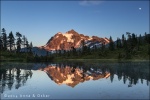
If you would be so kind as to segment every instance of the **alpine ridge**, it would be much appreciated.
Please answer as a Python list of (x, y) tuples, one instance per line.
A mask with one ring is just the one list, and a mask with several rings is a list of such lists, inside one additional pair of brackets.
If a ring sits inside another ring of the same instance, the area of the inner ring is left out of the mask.
[(109, 39), (105, 37), (106, 38), (101, 38), (97, 36), (91, 36), (93, 37), (86, 36), (82, 34), (80, 34), (72, 29), (73, 30), (67, 31), (69, 32), (63, 33), (59, 32), (49, 39), (45, 46), (43, 46), (41, 47), (47, 50), (47, 51), (60, 50), (70, 50), (73, 48), (71, 47), (78, 48), (82, 47), (84, 41), (84, 45), (89, 46), (87, 47), (93, 48), (94, 46), (101, 47), (102, 43), (103, 44), (105, 45), (109, 43)]

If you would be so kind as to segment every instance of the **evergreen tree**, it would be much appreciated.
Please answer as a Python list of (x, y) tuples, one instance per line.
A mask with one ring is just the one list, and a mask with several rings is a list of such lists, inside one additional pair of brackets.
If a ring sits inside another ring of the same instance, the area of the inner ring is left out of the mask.
[(121, 48), (122, 47), (120, 38), (117, 38), (117, 43), (116, 47), (119, 48)]
[(83, 54), (85, 50), (85, 40), (81, 40), (82, 53)]
[(141, 45), (142, 45), (142, 37), (140, 33), (138, 40), (138, 44)]
[(32, 48), (33, 48), (32, 42), (30, 42), (29, 49), (30, 54), (32, 52)]
[[(91, 50), (90, 47), (87, 47), (87, 54), (91, 54)], [(98, 50), (96, 46), (96, 52)]]
[(133, 48), (132, 43), (132, 37), (130, 32), (126, 32), (126, 34), (128, 37), (127, 42), (127, 46), (126, 50), (129, 52), (127, 53), (131, 52)]
[(124, 45), (125, 37), (123, 33), (122, 38), (122, 47), (124, 47)]
[(148, 46), (148, 50), (149, 60), (150, 58), (150, 43)]
[(83, 50), (82, 54), (84, 55), (88, 53), (88, 47), (87, 46), (83, 46)]
[(132, 41), (132, 45), (134, 48), (137, 44), (137, 39), (135, 34), (133, 32), (132, 36), (132, 40), (131, 43)]
[(110, 39), (109, 48), (112, 52), (114, 49), (114, 43), (111, 36), (110, 37), (109, 41)]
[(26, 38), (23, 34), (22, 43), (24, 48), (25, 48), (26, 42)]
[(131, 41), (131, 33), (130, 32), (126, 32), (126, 34), (128, 37), (128, 41)]
[(10, 50), (11, 52), (12, 50), (12, 48), (14, 44), (15, 40), (14, 36), (12, 32), (12, 30), (9, 34), (8, 39), (8, 43)]
[(128, 49), (131, 49), (132, 43), (132, 37), (130, 32), (126, 32), (126, 34), (128, 37), (127, 41), (127, 45)]
[(144, 39), (146, 43), (149, 43), (150, 45), (150, 34), (147, 34), (145, 31), (145, 39)]
[(116, 43), (117, 43), (116, 47), (119, 48), (119, 38), (118, 37)]
[(29, 43), (26, 37), (25, 41), (26, 41), (25, 45), (26, 45), (27, 52), (29, 52)]
[(2, 40), (3, 46), (3, 50), (7, 50), (7, 36), (6, 31), (3, 27), (2, 32)]
[(147, 33), (145, 31), (145, 36), (144, 40), (147, 44), (147, 38), (148, 40), (147, 36)]
[(94, 45), (94, 51), (97, 51), (97, 47), (98, 46)]
[(17, 40), (16, 44), (17, 46), (17, 52), (20, 52), (21, 48), (22, 39), (21, 41), (21, 39), (22, 35), (18, 32), (16, 32), (16, 36), (18, 37)]
[(127, 41), (125, 37), (124, 44), (124, 49), (127, 50)]
[(147, 36), (147, 43), (150, 44), (150, 32)]
[(131, 57), (131, 53), (130, 55), (131, 51), (129, 47), (127, 40), (125, 38), (124, 42), (124, 46), (125, 56), (126, 59), (130, 59)]
[(76, 48), (72, 47), (73, 55), (74, 56), (76, 56), (77, 55)]
[(0, 52), (3, 48), (3, 45), (2, 36), (0, 36)]
[(102, 48), (101, 46), (102, 53), (105, 49), (105, 43), (102, 43)]
[(81, 40), (81, 45), (82, 47), (85, 46), (85, 40)]

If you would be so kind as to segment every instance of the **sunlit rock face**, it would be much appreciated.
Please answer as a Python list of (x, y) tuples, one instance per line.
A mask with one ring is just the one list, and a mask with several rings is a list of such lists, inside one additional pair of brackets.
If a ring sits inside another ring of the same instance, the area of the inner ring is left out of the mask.
[(101, 78), (107, 78), (111, 75), (110, 74), (109, 72), (104, 72), (104, 73), (100, 70), (92, 70), (94, 69), (89, 70), (85, 70), (81, 68), (74, 68), (69, 66), (61, 67), (51, 66), (49, 66), (43, 69), (52, 80), (56, 83), (60, 85), (63, 84), (65, 84), (69, 86), (74, 87), (78, 84), (82, 82), (84, 82), (90, 80), (97, 80)]
[(109, 39), (105, 38), (101, 38), (96, 36), (91, 36), (93, 37), (86, 36), (82, 34), (77, 33), (77, 32), (72, 29), (73, 30), (67, 31), (69, 32), (63, 33), (59, 32), (49, 39), (49, 40), (45, 46), (42, 46), (43, 48), (49, 51), (52, 50), (70, 50), (72, 47), (77, 48), (81, 47), (81, 46), (83, 42), (82, 43), (83, 39), (85, 41), (85, 45), (87, 43), (92, 43), (90, 44), (95, 43), (96, 45), (96, 41), (98, 43), (108, 44), (109, 43)]

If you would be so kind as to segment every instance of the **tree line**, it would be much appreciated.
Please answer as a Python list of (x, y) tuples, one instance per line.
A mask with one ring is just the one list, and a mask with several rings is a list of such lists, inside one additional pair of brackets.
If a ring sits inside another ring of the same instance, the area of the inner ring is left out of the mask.
[[(117, 40), (115, 41), (113, 40), (111, 36), (110, 35), (109, 42), (107, 45), (105, 42), (101, 42), (101, 47), (97, 47), (95, 44), (92, 49), (90, 47), (86, 45), (86, 41), (84, 40), (81, 41), (81, 48), (75, 48), (75, 44), (74, 42), (74, 46), (71, 47), (71, 50), (65, 50), (63, 45), (61, 49), (62, 50), (56, 50), (56, 53), (51, 53), (47, 51), (47, 52), (46, 56), (41, 56), (41, 57), (36, 54), (37, 55), (33, 55), (32, 50), (33, 46), (31, 41), (29, 45), (29, 43), (27, 37), (26, 37), (19, 32), (16, 32), (15, 36), (14, 37), (12, 30), (7, 36), (6, 31), (3, 27), (1, 32), (0, 39), (0, 51), (16, 52), (18, 54), (13, 56), (18, 56), (22, 57), (25, 56), (28, 62), (29, 61), (47, 61), (52, 60), (56, 58), (60, 59), (64, 58), (75, 59), (81, 58), (95, 59), (110, 59), (114, 58), (123, 59), (130, 59), (134, 56), (140, 56), (144, 54), (148, 55), (150, 55), (150, 34), (147, 34), (146, 31), (142, 37), (141, 33), (140, 35), (133, 34), (135, 33), (126, 32), (126, 37), (123, 33), (122, 36), (122, 38), (117, 38)], [(21, 56), (20, 53), (21, 52), (29, 52), (29, 55), (25, 55)], [(7, 55), (3, 55), (4, 58)], [(22, 48), (26, 48), (27, 49), (22, 49)], [(117, 57), (113, 57), (116, 56), (117, 54)], [(145, 57), (144, 55), (143, 59)], [(12, 55), (11, 53), (10, 55)], [(144, 51), (145, 50), (147, 51)]]
[[(24, 34), (23, 36), (20, 32), (16, 32), (15, 36), (14, 36), (12, 31), (7, 35), (5, 28), (2, 28), (0, 38), (0, 51), (8, 51), (12, 52), (13, 51), (19, 53), (21, 52), (21, 47), (22, 45), (25, 49), (26, 47), (28, 51), (32, 51), (31, 50), (33, 46), (31, 41), (29, 44), (27, 37), (26, 38)], [(15, 37), (16, 35), (16, 39)]]

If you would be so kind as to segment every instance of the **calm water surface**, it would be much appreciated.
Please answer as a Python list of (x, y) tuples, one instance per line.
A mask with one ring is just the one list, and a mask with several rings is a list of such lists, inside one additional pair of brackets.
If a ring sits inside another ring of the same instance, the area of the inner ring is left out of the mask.
[(2, 63), (0, 70), (0, 85), (1, 99), (149, 99), (149, 88), (150, 84), (149, 69), (149, 62), (144, 62), (112, 63), (93, 63), (89, 64), (83, 63), (79, 63), (74, 63)]

